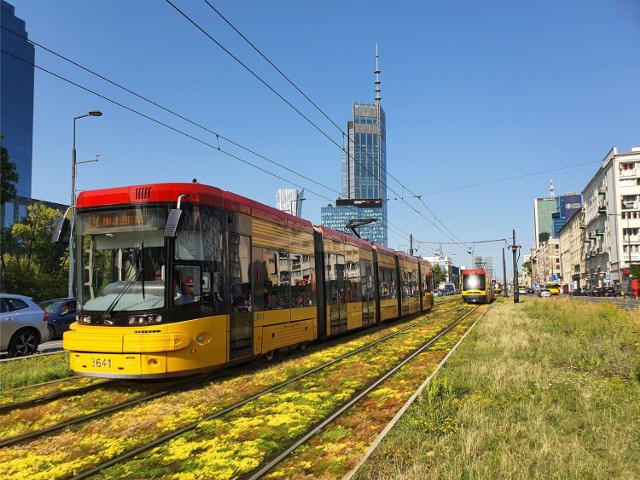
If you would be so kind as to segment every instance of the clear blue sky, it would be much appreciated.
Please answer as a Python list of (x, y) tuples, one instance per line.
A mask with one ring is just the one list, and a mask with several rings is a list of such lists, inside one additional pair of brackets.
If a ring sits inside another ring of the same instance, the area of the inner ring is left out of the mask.
[[(634, 1), (209, 1), (335, 122), (344, 131), (354, 102), (374, 102), (375, 44), (379, 46), (383, 106), (387, 115), (387, 154), (389, 177), (390, 246), (407, 251), (409, 234), (413, 234), (419, 254), (432, 254), (441, 241), (444, 255), (456, 254), (457, 264), (468, 265), (471, 257), (461, 247), (449, 245), (451, 233), (466, 243), (510, 238), (514, 228), (526, 254), (533, 242), (533, 198), (548, 196), (551, 177), (557, 194), (581, 192), (613, 145), (625, 152), (640, 142), (640, 3)], [(308, 181), (220, 140), (220, 147), (288, 181), (281, 180), (38, 69), (35, 76), (33, 197), (69, 203), (73, 118), (98, 108), (104, 116), (77, 120), (78, 162), (101, 156), (99, 163), (78, 165), (77, 190), (143, 183), (197, 180), (274, 205), (277, 188), (307, 187), (302, 215), (319, 224), (321, 206), (334, 202), (339, 191), (342, 133), (290, 86), (202, 0), (171, 1), (318, 126), (318, 131), (165, 1), (60, 1), (12, 0), (17, 16), (26, 21), (30, 39), (233, 141), (320, 183)], [(81, 70), (36, 47), (37, 65), (215, 147), (219, 144), (215, 136)], [(475, 253), (492, 256), (501, 273), (503, 243), (477, 243)], [(411, 194), (421, 195), (429, 210)], [(398, 197), (404, 197), (415, 209), (408, 208)], [(508, 251), (508, 276), (512, 269)]]

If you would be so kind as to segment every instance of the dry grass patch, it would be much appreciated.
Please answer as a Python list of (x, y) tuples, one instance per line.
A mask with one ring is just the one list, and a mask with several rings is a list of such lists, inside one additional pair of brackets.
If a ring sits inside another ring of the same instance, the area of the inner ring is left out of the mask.
[(421, 397), (367, 462), (356, 478), (364, 479), (425, 478), (640, 478), (639, 452), (640, 389), (638, 378), (640, 359), (637, 311), (630, 314), (609, 304), (597, 305), (555, 298), (550, 300), (527, 299), (518, 304), (499, 302), (476, 328)]

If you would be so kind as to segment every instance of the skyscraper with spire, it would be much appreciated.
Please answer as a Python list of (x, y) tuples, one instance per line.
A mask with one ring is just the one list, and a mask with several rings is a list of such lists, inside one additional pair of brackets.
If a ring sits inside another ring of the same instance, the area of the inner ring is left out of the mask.
[(353, 103), (353, 118), (347, 124), (346, 144), (343, 148), (342, 165), (342, 187), (341, 198), (337, 199), (335, 206), (330, 205), (321, 209), (321, 223), (327, 227), (351, 233), (350, 225), (362, 225), (357, 228), (359, 236), (381, 245), (388, 246), (387, 205), (386, 134), (386, 116), (381, 104), (381, 89), (378, 50), (376, 46), (375, 91), (375, 103)]

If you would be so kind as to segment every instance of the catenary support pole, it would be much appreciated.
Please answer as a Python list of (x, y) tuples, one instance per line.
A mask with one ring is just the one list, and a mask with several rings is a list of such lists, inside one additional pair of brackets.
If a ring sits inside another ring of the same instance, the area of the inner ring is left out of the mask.
[(518, 247), (516, 244), (516, 239), (515, 228), (513, 231), (513, 242), (512, 247), (513, 261), (513, 270), (514, 274), (513, 285), (514, 290), (513, 295), (514, 299), (514, 303), (519, 303), (519, 293), (518, 278), (517, 255), (517, 251)]

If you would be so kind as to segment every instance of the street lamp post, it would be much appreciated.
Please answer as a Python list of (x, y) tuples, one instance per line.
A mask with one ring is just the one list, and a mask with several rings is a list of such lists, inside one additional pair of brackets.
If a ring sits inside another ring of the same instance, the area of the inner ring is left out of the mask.
[[(75, 207), (75, 193), (76, 171), (77, 166), (76, 155), (76, 121), (81, 118), (92, 116), (101, 116), (103, 113), (97, 110), (93, 110), (86, 114), (73, 118), (73, 139), (72, 162), (72, 174), (71, 203), (71, 207)], [(81, 163), (86, 163), (84, 162), (78, 162)]]
[[(76, 121), (82, 118), (92, 116), (97, 117), (102, 115), (102, 112), (97, 110), (93, 110), (81, 116), (74, 117), (73, 122), (73, 138), (72, 161), (71, 195), (71, 201), (70, 205), (71, 209), (71, 232), (69, 242), (69, 282), (68, 289), (69, 297), (76, 297), (75, 280), (75, 273), (74, 264), (75, 258), (74, 251), (75, 247), (74, 243), (75, 219), (75, 206), (76, 204), (75, 189), (77, 163), (76, 156)], [(92, 160), (86, 162), (97, 161), (99, 159)], [(81, 163), (87, 163), (85, 162), (78, 162)]]

